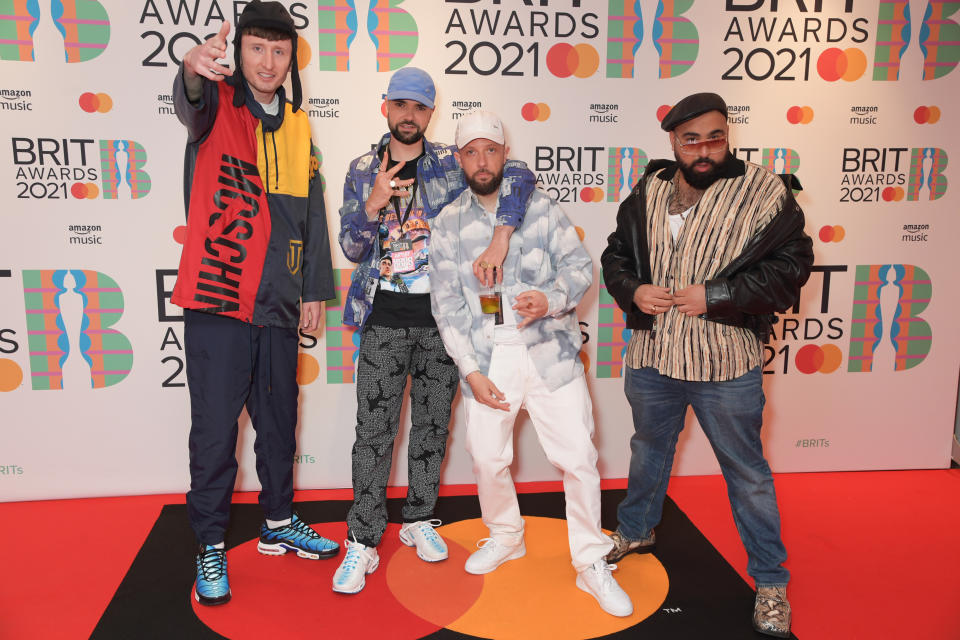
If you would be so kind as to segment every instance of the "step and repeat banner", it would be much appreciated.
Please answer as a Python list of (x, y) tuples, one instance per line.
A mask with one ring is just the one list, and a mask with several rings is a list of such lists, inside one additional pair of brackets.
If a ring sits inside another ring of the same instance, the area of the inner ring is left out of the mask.
[[(285, 0), (301, 32), (299, 66), (325, 189), (331, 237), (337, 238), (345, 168), (386, 132), (383, 98), (391, 72), (410, 64), (428, 70), (438, 86), (437, 105), (427, 138), (452, 142), (457, 119), (474, 107), (496, 111), (505, 122), (512, 157), (527, 162), (542, 188), (562, 204), (595, 261), (595, 283), (578, 308), (604, 478), (626, 477), (632, 421), (622, 388), (622, 353), (630, 333), (602, 282), (598, 262), (621, 202), (650, 160), (673, 155), (658, 120), (687, 93), (713, 90), (726, 98), (734, 154), (777, 172), (797, 175), (817, 263), (798, 305), (783, 315), (765, 352), (765, 445), (774, 471), (934, 468), (949, 466), (960, 362), (957, 239), (960, 234), (960, 2), (934, 0)], [(0, 383), (0, 500), (184, 491), (188, 485), (187, 438), (189, 423), (181, 310), (170, 304), (184, 229), (182, 178), (185, 132), (172, 110), (171, 85), (182, 54), (240, 14), (246, 2), (233, 0), (0, 0)], [(299, 488), (348, 487), (355, 418), (354, 366), (360, 336), (342, 324), (342, 298), (326, 303), (324, 327), (300, 340), (301, 418), (295, 477)], [(517, 480), (556, 480), (527, 418), (517, 428)], [(717, 463), (692, 415), (680, 443), (676, 474), (716, 473)], [(443, 481), (472, 484), (471, 460), (463, 448), (463, 410), (458, 402)], [(256, 489), (250, 421), (243, 416), (239, 449), (241, 489)], [(339, 293), (344, 295), (352, 267), (335, 243), (332, 251)], [(405, 438), (400, 441), (392, 482), (406, 484)]]

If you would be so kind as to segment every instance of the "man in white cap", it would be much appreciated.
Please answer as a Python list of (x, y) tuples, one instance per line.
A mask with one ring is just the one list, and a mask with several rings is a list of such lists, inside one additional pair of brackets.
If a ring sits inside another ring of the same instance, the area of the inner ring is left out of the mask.
[[(454, 157), (455, 147), (430, 142), (423, 137), (434, 110), (436, 89), (428, 73), (415, 67), (404, 67), (392, 75), (386, 97), (388, 132), (372, 150), (351, 162), (345, 181), (339, 240), (345, 256), (357, 264), (344, 307), (344, 324), (358, 327), (362, 335), (357, 362), (357, 437), (352, 450), (353, 503), (347, 517), (346, 554), (333, 579), (333, 591), (353, 594), (363, 589), (366, 575), (378, 568), (377, 547), (387, 527), (386, 490), (400, 418), (404, 387), (410, 378), (410, 429), (408, 449), (408, 487), (399, 539), (427, 563), (447, 559), (447, 546), (434, 529), (441, 522), (434, 518), (440, 472), (445, 455), (451, 406), (458, 384), (456, 366), (446, 352), (431, 311), (431, 226), (442, 208), (468, 187)], [(500, 234), (505, 255), (507, 238), (520, 221), (526, 199), (534, 188), (534, 175), (521, 163), (511, 164), (500, 195)]]
[(531, 197), (503, 264), (501, 314), (484, 313), (480, 303), (480, 284), (472, 272), (472, 261), (485, 250), (495, 230), (497, 197), (508, 152), (501, 121), (491, 112), (477, 111), (461, 118), (456, 131), (457, 157), (470, 186), (433, 223), (431, 283), (433, 313), (448, 353), (457, 364), (462, 380), (467, 433), (466, 447), (473, 457), (482, 517), (491, 534), (467, 560), (465, 570), (475, 575), (493, 571), (504, 562), (525, 556), (524, 528), (510, 471), (514, 423), (521, 405), (527, 409), (548, 459), (563, 472), (569, 542), (578, 587), (595, 597), (604, 611), (616, 616), (629, 616), (633, 610), (632, 602), (613, 577), (604, 557), (614, 546), (600, 526), (601, 497), (591, 402), (579, 353), (582, 341), (575, 308), (592, 283), (592, 262), (579, 239), (578, 233), (554, 200), (538, 190)]

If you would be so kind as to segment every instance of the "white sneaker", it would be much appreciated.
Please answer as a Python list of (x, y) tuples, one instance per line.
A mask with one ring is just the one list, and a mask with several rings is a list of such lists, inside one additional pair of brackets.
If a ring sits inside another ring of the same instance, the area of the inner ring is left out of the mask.
[(577, 587), (593, 596), (598, 602), (604, 611), (614, 616), (625, 617), (633, 614), (633, 605), (629, 597), (612, 576), (611, 571), (616, 569), (616, 565), (607, 564), (604, 559), (600, 559), (587, 569), (579, 572), (576, 581)]
[(517, 545), (506, 546), (491, 538), (483, 538), (476, 545), (480, 548), (469, 556), (465, 564), (465, 570), (472, 574), (485, 574), (493, 571), (507, 561), (525, 556), (525, 546), (523, 540)]
[(346, 552), (343, 560), (334, 575), (332, 588), (335, 592), (352, 594), (361, 591), (365, 585), (365, 575), (372, 573), (379, 567), (379, 557), (375, 547), (368, 547), (355, 541), (345, 540), (344, 545)]
[(443, 523), (438, 519), (433, 519), (406, 524), (400, 529), (399, 536), (401, 542), (407, 546), (416, 546), (418, 557), (427, 562), (437, 562), (448, 558), (448, 547), (442, 538), (434, 529)]

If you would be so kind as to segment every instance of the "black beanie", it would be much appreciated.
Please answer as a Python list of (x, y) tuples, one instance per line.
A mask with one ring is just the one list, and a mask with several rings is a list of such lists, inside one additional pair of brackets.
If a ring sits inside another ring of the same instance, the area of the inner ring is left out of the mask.
[(234, 94), (233, 103), (235, 107), (241, 107), (245, 102), (245, 83), (241, 67), (241, 40), (244, 29), (257, 27), (279, 31), (290, 35), (292, 46), (291, 83), (293, 91), (292, 102), (293, 111), (298, 111), (302, 98), (302, 93), (297, 60), (297, 53), (298, 35), (292, 18), (285, 7), (280, 2), (274, 1), (264, 2), (260, 0), (253, 0), (248, 3), (239, 17), (233, 42), (234, 46), (235, 68), (240, 71), (237, 89)]

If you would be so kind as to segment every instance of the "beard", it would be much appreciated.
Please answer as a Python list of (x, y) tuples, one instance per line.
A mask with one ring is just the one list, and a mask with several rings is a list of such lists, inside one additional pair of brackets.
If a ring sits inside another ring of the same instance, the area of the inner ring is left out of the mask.
[[(687, 184), (696, 189), (703, 190), (707, 188), (720, 178), (726, 168), (733, 158), (728, 149), (723, 159), (719, 163), (708, 157), (700, 157), (686, 165), (677, 150), (675, 153), (675, 157), (679, 165), (679, 167)], [(711, 165), (710, 169), (702, 172), (694, 170), (692, 166), (699, 163), (707, 163)]]
[[(484, 196), (489, 195), (498, 191), (502, 182), (503, 172), (502, 167), (499, 172), (495, 174), (485, 171), (482, 175), (479, 171), (470, 176), (465, 176), (467, 182), (473, 192), (480, 196)], [(477, 178), (481, 175), (493, 176), (486, 182), (480, 182)]]
[[(423, 137), (423, 130), (418, 127), (415, 123), (407, 121), (409, 122), (398, 122), (388, 128), (393, 138), (402, 143), (408, 145), (419, 142)], [(416, 127), (415, 131), (405, 134), (400, 131), (399, 127), (404, 124)]]

